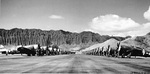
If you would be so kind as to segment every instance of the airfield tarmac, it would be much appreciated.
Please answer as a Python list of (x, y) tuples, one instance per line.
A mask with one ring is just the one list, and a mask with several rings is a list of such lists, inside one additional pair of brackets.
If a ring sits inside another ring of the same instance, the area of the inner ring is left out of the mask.
[(39, 57), (35, 56), (31, 57), (24, 55), (22, 56), (17, 54), (15, 55), (10, 55), (6, 56), (1, 54), (0, 57), (0, 73), (77, 73), (84, 74), (82, 73), (97, 74), (150, 74), (150, 58), (144, 58), (138, 57), (136, 60), (134, 57), (130, 59), (126, 58), (116, 58), (101, 56), (83, 55), (79, 54), (73, 55), (64, 55), (46, 56), (41, 56)]

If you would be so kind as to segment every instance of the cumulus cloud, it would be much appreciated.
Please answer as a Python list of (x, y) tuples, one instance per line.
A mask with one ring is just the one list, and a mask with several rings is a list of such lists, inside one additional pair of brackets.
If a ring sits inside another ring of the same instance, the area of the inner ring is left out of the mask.
[(149, 9), (145, 12), (144, 13), (144, 18), (150, 21), (150, 7), (149, 5)]
[(124, 36), (130, 36), (128, 35), (133, 36), (139, 36), (144, 35), (149, 32), (150, 32), (150, 23), (146, 23), (141, 25), (137, 23), (133, 20), (130, 18), (121, 17), (117, 15), (109, 14), (107, 15), (101, 16), (93, 18), (91, 23), (90, 24), (90, 30), (93, 31), (94, 31), (100, 34), (105, 35), (111, 35), (118, 36), (122, 36), (126, 37)]
[(96, 32), (94, 30), (90, 29), (86, 29), (82, 31), (87, 31)]
[(138, 28), (136, 30), (130, 31), (128, 33), (135, 36), (141, 36), (147, 34), (149, 31), (150, 33), (150, 23), (147, 23), (143, 24)]
[(141, 25), (139, 25), (139, 24), (134, 21), (130, 18), (126, 18), (120, 17), (117, 15), (110, 14), (108, 15), (100, 16), (93, 19), (90, 25), (92, 29), (100, 31), (115, 31), (113, 32), (118, 31), (125, 31), (133, 29)]
[(133, 36), (141, 36), (146, 35), (149, 31), (150, 33), (150, 23), (146, 23), (139, 26), (139, 27), (133, 30), (124, 32), (120, 32), (113, 34), (116, 36), (125, 36), (123, 37), (128, 36), (130, 36), (128, 35)]
[(65, 18), (59, 15), (52, 15), (48, 17), (51, 19), (63, 19)]

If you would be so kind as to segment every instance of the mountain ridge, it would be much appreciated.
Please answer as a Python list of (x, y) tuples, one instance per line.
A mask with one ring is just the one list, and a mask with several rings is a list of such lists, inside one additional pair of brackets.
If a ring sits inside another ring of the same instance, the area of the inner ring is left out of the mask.
[(125, 39), (125, 37), (112, 36), (106, 35), (101, 35), (97, 33), (94, 33), (90, 31), (84, 31), (79, 33), (75, 32), (71, 32), (62, 30), (49, 30), (33, 29), (25, 29), (17, 28), (13, 28), (8, 30), (4, 29), (0, 29), (0, 44), (6, 45), (10, 44), (17, 45), (24, 45), (33, 44), (48, 45), (55, 44), (59, 45), (64, 44), (70, 44), (68, 45), (75, 44), (83, 44), (96, 42), (101, 43), (111, 38), (114, 38), (120, 41)]

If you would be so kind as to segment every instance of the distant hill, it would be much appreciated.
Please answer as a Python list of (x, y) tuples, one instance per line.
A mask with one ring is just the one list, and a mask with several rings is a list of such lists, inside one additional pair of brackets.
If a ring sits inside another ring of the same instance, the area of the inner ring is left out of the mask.
[(119, 43), (119, 41), (113, 38), (109, 39), (102, 43), (98, 43), (91, 46), (81, 51), (87, 51), (92, 50), (96, 48), (100, 48), (100, 50), (103, 46), (104, 47), (104, 51), (106, 51), (106, 49), (107, 51), (109, 44), (111, 48), (116, 49), (117, 47), (117, 43)]
[(101, 43), (111, 38), (116, 38), (114, 39), (121, 40), (119, 41), (126, 39), (123, 37), (118, 37), (105, 35), (101, 35), (97, 33), (95, 33), (88, 31), (84, 31), (80, 33), (73, 33), (68, 31), (60, 30), (49, 30), (49, 31), (37, 29), (26, 29), (15, 28), (8, 30), (4, 29), (0, 29), (0, 44), (5, 45), (10, 45), (8, 44), (17, 45), (25, 45), (32, 44), (49, 45), (54, 44), (61, 45), (65, 44), (69, 45), (76, 44), (76, 45), (80, 44)]
[(143, 36), (138, 36), (130, 38), (124, 39), (126, 40), (121, 41), (121, 45), (130, 46), (139, 47), (143, 49), (147, 49), (145, 50), (150, 51), (150, 33), (147, 34)]
[(143, 36), (137, 36), (134, 40), (138, 43), (140, 47), (144, 48), (149, 51), (150, 51), (150, 33), (147, 34)]

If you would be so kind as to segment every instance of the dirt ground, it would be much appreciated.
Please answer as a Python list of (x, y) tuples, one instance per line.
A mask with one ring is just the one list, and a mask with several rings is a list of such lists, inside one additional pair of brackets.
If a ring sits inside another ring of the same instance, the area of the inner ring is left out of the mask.
[(125, 58), (116, 58), (100, 56), (84, 55), (79, 54), (73, 55), (65, 55), (47, 56), (43, 56), (39, 57), (35, 56), (31, 57), (24, 55), (23, 56), (19, 55), (12, 55), (6, 56), (1, 54), (0, 57), (0, 73), (83, 73), (81, 74), (85, 73), (94, 74), (92, 73), (99, 74), (150, 74), (150, 58), (145, 58), (137, 57), (136, 60), (133, 56), (131, 59)]

